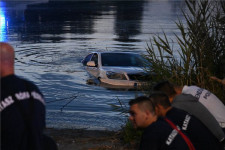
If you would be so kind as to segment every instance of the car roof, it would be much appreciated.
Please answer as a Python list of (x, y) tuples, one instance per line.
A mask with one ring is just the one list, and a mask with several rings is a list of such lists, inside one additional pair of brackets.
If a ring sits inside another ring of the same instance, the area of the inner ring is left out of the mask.
[(122, 53), (127, 54), (125, 53), (130, 54), (138, 54), (140, 53), (132, 52), (126, 52), (128, 51), (124, 52), (125, 51), (121, 52), (116, 52), (112, 51), (114, 52), (90, 52), (92, 53), (96, 53), (100, 54), (107, 53), (113, 53), (111, 54), (116, 53)]

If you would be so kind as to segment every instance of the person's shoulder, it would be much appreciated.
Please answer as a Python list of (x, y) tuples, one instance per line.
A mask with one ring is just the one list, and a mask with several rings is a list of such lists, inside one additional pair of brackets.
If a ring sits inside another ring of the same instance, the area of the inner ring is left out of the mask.
[(29, 79), (22, 78), (20, 79), (24, 81), (23, 82), (27, 85), (31, 86), (32, 87), (37, 87), (34, 82), (29, 80)]
[(190, 116), (190, 114), (183, 110), (173, 107), (172, 109), (167, 112), (166, 117), (172, 121), (176, 124), (180, 125), (184, 123), (182, 122), (186, 119), (185, 118)]
[(160, 117), (156, 120), (158, 121), (156, 121), (150, 125), (146, 128), (146, 131), (158, 132), (162, 132), (162, 128), (167, 127), (168, 127), (168, 125), (165, 120), (161, 117)]
[(157, 121), (153, 123), (148, 127), (144, 130), (143, 137), (149, 139), (154, 139), (154, 140), (158, 139), (162, 140), (166, 140), (169, 135), (170, 135), (173, 130), (169, 124), (162, 118), (160, 117)]
[(175, 97), (173, 101), (174, 102), (180, 101), (178, 102), (183, 101), (189, 101), (198, 102), (198, 98), (197, 98), (190, 94), (186, 94), (182, 93), (183, 94), (180, 94), (176, 96)]
[(42, 94), (39, 89), (37, 85), (32, 81), (23, 77), (21, 77), (17, 76), (17, 77), (20, 81), (24, 83), (24, 84), (27, 89), (36, 91), (41, 94)]
[(9, 75), (7, 76), (1, 77), (1, 81), (6, 81), (16, 79), (18, 77), (16, 75), (12, 74), (13, 75)]
[(173, 114), (178, 115), (184, 115), (189, 114), (187, 112), (183, 110), (178, 108), (172, 107), (173, 108), (169, 111), (168, 112), (167, 114), (170, 114), (175, 115)]
[(195, 90), (201, 88), (195, 85), (189, 85), (191, 86), (184, 85), (183, 87), (183, 91), (190, 90)]
[(146, 128), (145, 128), (143, 133), (143, 137), (148, 138), (154, 138), (156, 139), (162, 135), (162, 132), (163, 134), (166, 126), (166, 125), (164, 120), (160, 119), (158, 119), (158, 120), (150, 125)]
[(26, 78), (20, 76), (16, 76), (17, 78), (26, 84), (33, 86), (37, 87), (36, 86), (35, 83), (32, 81)]
[(191, 86), (184, 85), (182, 91), (183, 94), (187, 94), (196, 95), (196, 92), (199, 92), (203, 90), (203, 89), (195, 85), (191, 85)]
[(18, 75), (11, 74), (13, 75), (9, 75), (1, 78), (1, 84), (8, 87), (16, 87), (18, 85), (23, 85), (23, 81), (25, 80), (21, 79), (21, 77), (16, 76)]

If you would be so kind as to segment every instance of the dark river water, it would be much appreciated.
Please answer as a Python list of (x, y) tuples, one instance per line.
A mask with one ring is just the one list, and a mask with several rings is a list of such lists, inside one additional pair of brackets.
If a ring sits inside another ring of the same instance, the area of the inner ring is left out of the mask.
[(174, 33), (179, 34), (175, 22), (179, 18), (183, 20), (181, 8), (186, 9), (184, 1), (172, 1), (168, 0), (158, 1), (151, 0), (147, 1), (138, 0), (138, 1), (105, 0), (91, 1), (71, 1), (67, 2), (46, 0), (36, 1), (20, 1), (2, 0), (0, 4), (0, 41), (5, 41), (10, 43), (15, 48), (16, 54), (15, 70), (16, 74), (33, 81), (40, 88), (46, 99), (46, 107), (47, 111), (46, 118), (47, 127), (62, 128), (78, 128), (110, 130), (119, 130), (127, 118), (112, 109), (111, 104), (119, 105), (118, 99), (128, 107), (127, 103), (131, 99), (144, 94), (141, 91), (114, 89), (94, 85), (86, 84), (89, 77), (81, 63), (82, 58), (92, 51), (129, 51), (141, 53), (146, 53), (146, 48), (150, 38), (156, 34), (162, 35), (164, 31), (169, 38), (174, 39)]

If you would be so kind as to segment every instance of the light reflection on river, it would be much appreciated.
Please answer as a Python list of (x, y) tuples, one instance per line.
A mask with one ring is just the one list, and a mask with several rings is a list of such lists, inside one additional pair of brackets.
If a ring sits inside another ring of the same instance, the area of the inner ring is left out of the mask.
[(16, 74), (34, 81), (39, 87), (45, 96), (47, 104), (47, 126), (59, 128), (76, 128), (99, 129), (118, 130), (124, 123), (125, 119), (117, 112), (112, 111), (110, 104), (118, 104), (117, 98), (125, 104), (131, 99), (144, 93), (139, 91), (117, 90), (108, 89), (104, 87), (86, 84), (86, 81), (89, 77), (80, 62), (84, 56), (93, 51), (132, 51), (140, 53), (146, 53), (146, 43), (155, 34), (162, 34), (162, 28), (169, 38), (174, 38), (173, 33), (178, 33), (175, 22), (179, 16), (182, 19), (180, 8), (185, 6), (183, 1), (116, 1), (86, 1), (58, 2), (42, 0), (44, 2), (36, 1), (23, 2), (13, 1), (0, 2), (1, 6), (1, 10), (0, 14), (1, 20), (0, 31), (1, 41), (6, 41), (10, 43), (15, 47), (16, 53)]

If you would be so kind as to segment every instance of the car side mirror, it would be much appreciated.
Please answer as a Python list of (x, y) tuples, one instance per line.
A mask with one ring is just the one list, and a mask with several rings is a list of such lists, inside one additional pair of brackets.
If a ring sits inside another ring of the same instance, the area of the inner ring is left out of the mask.
[(88, 61), (87, 64), (87, 66), (92, 67), (96, 67), (96, 65), (94, 61)]

